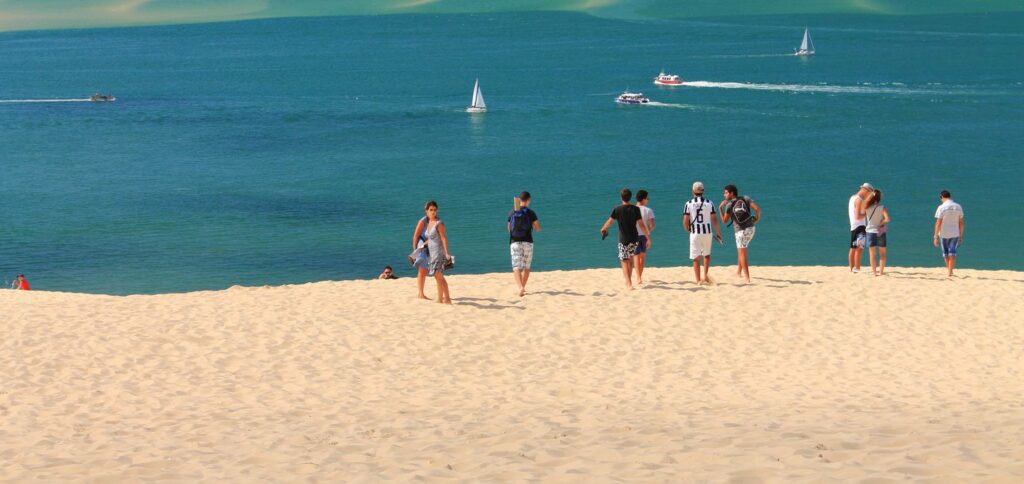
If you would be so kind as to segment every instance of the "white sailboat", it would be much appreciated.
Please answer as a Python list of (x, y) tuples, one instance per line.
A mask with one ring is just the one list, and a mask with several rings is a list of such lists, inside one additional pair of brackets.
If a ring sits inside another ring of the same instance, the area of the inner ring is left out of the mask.
[(474, 87), (471, 105), (467, 107), (466, 112), (473, 113), (482, 113), (487, 111), (486, 105), (480, 88), (478, 78), (474, 85)]
[(805, 30), (800, 48), (796, 50), (794, 55), (799, 56), (810, 56), (815, 54), (814, 46), (809, 33), (809, 28), (805, 27)]

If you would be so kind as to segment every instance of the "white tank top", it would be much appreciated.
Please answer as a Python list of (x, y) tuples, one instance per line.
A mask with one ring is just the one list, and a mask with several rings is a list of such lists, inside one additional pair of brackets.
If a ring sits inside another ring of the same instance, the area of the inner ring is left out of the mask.
[(858, 212), (855, 202), (858, 200), (863, 200), (856, 194), (849, 199), (849, 214), (851, 230), (855, 230), (858, 227), (866, 225), (865, 217)]

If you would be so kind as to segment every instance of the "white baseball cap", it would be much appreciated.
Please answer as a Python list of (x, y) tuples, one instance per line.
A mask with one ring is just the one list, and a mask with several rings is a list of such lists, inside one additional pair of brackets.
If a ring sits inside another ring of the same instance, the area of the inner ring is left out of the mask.
[(702, 182), (698, 181), (693, 183), (692, 187), (692, 191), (697, 192), (703, 192), (704, 190), (704, 186)]
[(869, 190), (874, 190), (874, 188), (870, 183), (866, 182), (861, 185), (861, 188), (865, 188)]

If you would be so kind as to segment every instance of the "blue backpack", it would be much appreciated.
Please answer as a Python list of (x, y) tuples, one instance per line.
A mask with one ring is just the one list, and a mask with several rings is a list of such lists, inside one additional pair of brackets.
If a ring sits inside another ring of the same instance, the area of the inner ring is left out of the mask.
[(510, 236), (518, 238), (526, 237), (530, 232), (532, 226), (529, 214), (529, 210), (527, 207), (523, 207), (518, 210), (512, 211), (509, 217)]

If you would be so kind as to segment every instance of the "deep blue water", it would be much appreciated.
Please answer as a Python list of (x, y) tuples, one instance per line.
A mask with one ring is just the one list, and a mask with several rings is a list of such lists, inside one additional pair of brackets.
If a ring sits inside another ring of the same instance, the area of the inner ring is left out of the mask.
[[(625, 21), (562, 13), (304, 18), (180, 26), (0, 33), (0, 100), (77, 99), (101, 90), (118, 96), (114, 104), (0, 102), (0, 281), (23, 271), (37, 289), (127, 294), (372, 277), (388, 262), (406, 276), (411, 233), (426, 200), (437, 199), (461, 273), (504, 271), (509, 265), (504, 221), (514, 193), (528, 188), (541, 221), (534, 270), (617, 266), (613, 239), (602, 242), (597, 232), (624, 186), (649, 189), (659, 223), (649, 264), (687, 264), (680, 209), (694, 180), (703, 180), (716, 202), (725, 183), (735, 183), (762, 206), (766, 216), (751, 249), (751, 264), (845, 265), (848, 239), (847, 199), (864, 180), (882, 188), (892, 216), (889, 265), (937, 266), (942, 263), (930, 240), (938, 191), (948, 188), (965, 208), (967, 244), (959, 257), (963, 267), (1022, 270), (1021, 149), (1024, 117), (1024, 14), (886, 18), (869, 16), (751, 17), (681, 21)], [(662, 106), (616, 107), (612, 98), (626, 88), (643, 91)], [(478, 77), (491, 111), (475, 117), (462, 112)], [(788, 56), (807, 24), (819, 53), (809, 60)], [(662, 67), (696, 84), (678, 88), (656, 88), (650, 80)], [(730, 238), (715, 250), (715, 264), (735, 263), (735, 251)]]

